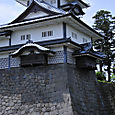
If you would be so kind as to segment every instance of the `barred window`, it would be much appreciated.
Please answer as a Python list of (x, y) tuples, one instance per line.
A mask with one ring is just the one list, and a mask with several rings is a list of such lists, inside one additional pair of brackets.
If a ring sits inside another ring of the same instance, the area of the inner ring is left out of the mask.
[(83, 43), (87, 43), (87, 39), (83, 38)]
[(72, 33), (72, 38), (78, 39), (77, 38), (77, 34), (73, 32)]
[(25, 35), (21, 35), (21, 40), (25, 40)]
[(26, 36), (26, 40), (30, 40), (31, 38), (31, 34), (27, 34)]
[(48, 36), (53, 36), (53, 31), (48, 31)]
[(56, 2), (56, 0), (51, 0), (51, 4), (55, 4)]
[(27, 6), (29, 6), (30, 2), (29, 4), (29, 0), (27, 2)]
[(46, 37), (53, 36), (53, 31), (45, 31), (47, 32), (42, 32), (42, 37)]
[(31, 38), (31, 34), (26, 34), (28, 35), (21, 35), (21, 40), (30, 40)]

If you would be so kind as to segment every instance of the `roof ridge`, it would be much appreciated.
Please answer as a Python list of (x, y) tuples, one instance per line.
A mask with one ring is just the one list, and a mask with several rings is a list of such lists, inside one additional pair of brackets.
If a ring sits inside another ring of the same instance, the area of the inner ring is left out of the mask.
[(50, 5), (51, 4), (44, 2), (46, 1), (42, 1), (34, 0), (34, 2), (35, 2), (42, 7), (53, 12), (61, 14), (65, 14), (67, 13), (63, 10), (54, 6)]

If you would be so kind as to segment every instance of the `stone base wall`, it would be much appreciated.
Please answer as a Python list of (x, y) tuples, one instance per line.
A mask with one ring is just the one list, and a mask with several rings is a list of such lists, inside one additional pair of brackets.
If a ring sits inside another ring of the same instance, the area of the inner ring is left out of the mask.
[(67, 70), (69, 88), (72, 102), (73, 112), (74, 110), (74, 115), (115, 115), (115, 83), (113, 83), (113, 85), (105, 83), (98, 83), (96, 78), (95, 73), (93, 70), (83, 69), (79, 69), (77, 66), (73, 65), (69, 65), (68, 63), (67, 67), (68, 65), (66, 72)]
[(114, 115), (115, 113), (115, 89), (114, 85), (99, 84), (96, 80), (95, 74), (94, 71), (90, 71), (86, 69), (79, 69), (76, 65), (64, 64), (59, 64), (55, 65), (41, 66), (36, 67), (16, 68), (15, 68), (0, 70), (0, 115)]
[(0, 115), (72, 115), (72, 111), (71, 100), (69, 90), (67, 87), (67, 76), (65, 70), (65, 68), (63, 64), (62, 65), (60, 64), (61, 65), (57, 65), (41, 66), (37, 67), (17, 68), (13, 68), (9, 70), (0, 70)]
[(99, 82), (98, 85), (98, 89), (100, 93), (100, 97), (102, 101), (101, 102), (103, 106), (104, 109), (105, 107), (105, 111), (108, 111), (109, 115), (114, 115), (115, 113), (115, 83), (105, 83)]

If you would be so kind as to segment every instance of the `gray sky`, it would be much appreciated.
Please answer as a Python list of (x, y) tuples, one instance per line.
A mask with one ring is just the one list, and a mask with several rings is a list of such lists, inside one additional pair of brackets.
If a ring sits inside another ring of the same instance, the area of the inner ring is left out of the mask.
[[(25, 7), (24, 7), (18, 3), (16, 2), (14, 1), (16, 0), (0, 0), (0, 25), (9, 23), (10, 22), (13, 20), (25, 10)], [(107, 10), (111, 12), (114, 17), (115, 15), (115, 0), (83, 0), (84, 2), (89, 3), (91, 7), (85, 10), (84, 10), (86, 14), (83, 16), (82, 20), (89, 25), (92, 26), (93, 22), (93, 21), (92, 17), (94, 16), (96, 12), (102, 9)]]

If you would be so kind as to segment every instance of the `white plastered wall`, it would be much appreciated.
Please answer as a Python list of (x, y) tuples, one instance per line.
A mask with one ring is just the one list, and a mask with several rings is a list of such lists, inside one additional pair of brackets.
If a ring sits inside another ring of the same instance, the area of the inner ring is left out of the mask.
[[(22, 44), (27, 42), (27, 40), (21, 40), (21, 35), (24, 35), (31, 34), (31, 40), (33, 40), (35, 42), (45, 41), (50, 40), (59, 39), (63, 38), (63, 28), (62, 24), (58, 24), (54, 25), (49, 25), (41, 27), (28, 29), (24, 30), (16, 31), (12, 33), (11, 40), (11, 44), (13, 45)], [(42, 32), (46, 32), (47, 31), (53, 31), (53, 36), (43, 37), (42, 36)]]
[[(83, 44), (83, 38), (87, 40), (87, 42), (91, 42), (91, 38), (87, 35), (85, 33), (81, 32), (74, 28), (69, 25), (67, 25), (67, 37), (71, 37), (72, 41), (77, 42), (75, 43)], [(77, 39), (72, 37), (72, 32), (76, 34), (77, 34)], [(78, 29), (79, 29), (79, 28), (78, 27)]]
[(39, 12), (34, 12), (36, 13), (33, 12), (29, 14), (29, 15), (25, 17), (25, 19), (29, 19), (41, 17), (49, 15), (48, 14), (41, 11), (37, 11)]
[(56, 7), (57, 7), (57, 0), (45, 0), (45, 2), (46, 2)]
[(55, 52), (58, 51), (63, 51), (63, 49), (64, 51), (63, 46), (54, 46), (56, 47), (52, 47), (49, 49)]
[(4, 38), (0, 38), (0, 47), (8, 46), (9, 44), (9, 39), (6, 38), (2, 39)]
[(7, 52), (1, 52), (0, 54), (0, 58), (8, 58), (9, 57), (9, 53)]
[(60, 0), (60, 5), (63, 5), (67, 3), (67, 0)]

